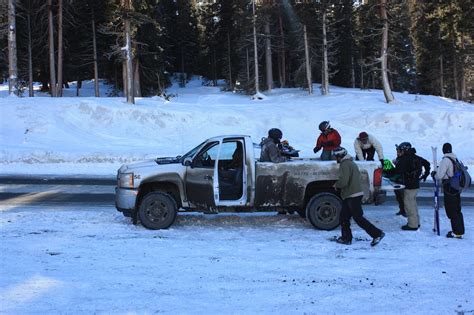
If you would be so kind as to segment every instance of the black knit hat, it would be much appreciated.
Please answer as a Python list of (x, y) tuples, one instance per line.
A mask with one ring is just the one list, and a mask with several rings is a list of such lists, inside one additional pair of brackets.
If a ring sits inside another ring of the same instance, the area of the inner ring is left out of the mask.
[(452, 145), (449, 143), (444, 143), (442, 148), (443, 154), (452, 153)]

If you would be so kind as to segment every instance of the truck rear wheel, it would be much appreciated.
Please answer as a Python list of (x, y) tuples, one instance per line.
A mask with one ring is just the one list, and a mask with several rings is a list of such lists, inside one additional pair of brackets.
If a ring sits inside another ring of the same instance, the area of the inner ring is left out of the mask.
[(147, 194), (143, 199), (139, 207), (138, 214), (140, 221), (145, 228), (152, 229), (165, 229), (175, 222), (177, 214), (177, 206), (175, 201), (169, 194), (162, 192), (158, 192), (154, 191)]
[(332, 230), (339, 226), (340, 222), (340, 215), (342, 207), (342, 202), (340, 198), (333, 194), (329, 193), (320, 193), (312, 197), (308, 203), (306, 209), (306, 216), (309, 221), (315, 228), (323, 230)]

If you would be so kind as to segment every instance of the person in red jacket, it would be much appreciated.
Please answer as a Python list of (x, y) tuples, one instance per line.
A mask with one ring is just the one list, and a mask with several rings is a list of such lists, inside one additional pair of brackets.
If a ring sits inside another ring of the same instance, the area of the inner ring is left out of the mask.
[(312, 152), (316, 153), (321, 149), (323, 150), (321, 154), (321, 160), (332, 160), (332, 151), (336, 148), (340, 146), (341, 142), (341, 138), (338, 132), (330, 126), (329, 121), (324, 121), (319, 124), (319, 129), (321, 132), (317, 140), (316, 145)]

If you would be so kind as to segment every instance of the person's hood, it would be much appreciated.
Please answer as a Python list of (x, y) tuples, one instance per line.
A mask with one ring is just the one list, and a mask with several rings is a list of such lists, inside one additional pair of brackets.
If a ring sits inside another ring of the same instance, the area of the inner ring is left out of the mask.
[(442, 156), (444, 157), (449, 157), (455, 160), (457, 159), (456, 155), (453, 153), (447, 153)]
[(340, 164), (346, 160), (352, 161), (353, 159), (353, 157), (348, 153), (349, 154), (345, 154), (347, 155), (343, 157), (339, 163), (340, 163)]
[(266, 138), (262, 138), (262, 140), (260, 144), (262, 146), (270, 143), (274, 143), (274, 140), (268, 137)]

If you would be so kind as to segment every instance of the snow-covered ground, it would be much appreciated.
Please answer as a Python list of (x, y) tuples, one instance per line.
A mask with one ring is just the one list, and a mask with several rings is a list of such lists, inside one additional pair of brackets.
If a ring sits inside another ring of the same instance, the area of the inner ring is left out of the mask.
[[(204, 215), (192, 213), (179, 215), (176, 223), (168, 230), (152, 231), (133, 225), (110, 205), (103, 207), (69, 205), (59, 206), (21, 206), (0, 204), (0, 314), (148, 314), (157, 313), (180, 314), (405, 314), (474, 314), (474, 214), (472, 205), (463, 207), (467, 235), (462, 241), (444, 238), (450, 227), (442, 208), (441, 238), (432, 233), (433, 211), (429, 206), (420, 206), (421, 230), (405, 232), (399, 229), (407, 220), (394, 215), (398, 209), (395, 205), (364, 206), (366, 216), (386, 233), (385, 239), (375, 247), (370, 247), (370, 239), (357, 226), (352, 229), (357, 240), (350, 246), (343, 246), (327, 240), (340, 231), (317, 231), (297, 215), (282, 216), (270, 213)], [(395, 143), (410, 141), (421, 155), (431, 161), (431, 146), (440, 146), (447, 141), (452, 143), (455, 153), (472, 169), (474, 165), (474, 106), (438, 97), (395, 93), (397, 102), (387, 105), (380, 90), (366, 91), (333, 87), (329, 96), (309, 95), (299, 89), (276, 89), (260, 101), (252, 101), (246, 96), (220, 92), (219, 87), (204, 87), (195, 79), (186, 89), (172, 88), (167, 92), (178, 95), (167, 101), (158, 97), (136, 99), (136, 105), (127, 105), (122, 98), (93, 98), (92, 82), (85, 82), (80, 94), (90, 97), (76, 97), (74, 84), (64, 95), (72, 96), (54, 99), (47, 97), (23, 98), (7, 97), (5, 85), (0, 87), (0, 174), (45, 174), (112, 177), (121, 163), (153, 157), (179, 155), (209, 137), (222, 134), (248, 134), (257, 142), (273, 127), (282, 128), (284, 135), (303, 157), (311, 157), (320, 121), (329, 120), (342, 136), (342, 144), (353, 154), (353, 141), (360, 131), (368, 131), (382, 142), (387, 157), (395, 158)]]
[[(199, 80), (192, 80), (186, 89), (174, 87), (167, 92), (178, 95), (169, 101), (159, 98), (136, 98), (136, 105), (127, 105), (124, 98), (65, 97), (61, 98), (39, 97), (30, 98), (0, 97), (1, 130), (0, 135), (0, 174), (14, 173), (27, 174), (114, 174), (120, 165), (125, 162), (160, 156), (173, 156), (182, 154), (209, 137), (225, 134), (248, 134), (258, 143), (271, 127), (281, 128), (285, 137), (295, 148), (300, 149), (301, 157), (314, 157), (313, 148), (319, 132), (318, 125), (322, 120), (329, 120), (342, 136), (342, 144), (353, 154), (353, 141), (361, 131), (366, 131), (379, 139), (384, 146), (385, 156), (395, 158), (395, 144), (408, 140), (428, 160), (432, 159), (431, 146), (440, 146), (445, 142), (451, 142), (455, 153), (468, 165), (474, 168), (474, 105), (437, 97), (394, 93), (397, 100), (394, 104), (386, 104), (381, 90), (369, 91), (332, 87), (330, 96), (313, 95), (309, 97), (305, 91), (297, 89), (276, 89), (263, 100), (252, 100), (247, 96), (221, 92), (219, 88), (202, 86)], [(85, 82), (81, 94), (93, 96), (93, 83)], [(7, 96), (6, 86), (2, 86), (0, 96)], [(76, 91), (72, 83), (71, 90)]]
[[(179, 215), (176, 223), (168, 230), (152, 231), (133, 225), (112, 207), (86, 208), (70, 206), (44, 209), (32, 207), (0, 209), (0, 313), (11, 314), (259, 314), (468, 314), (474, 313), (473, 288), (474, 271), (473, 248), (474, 213), (472, 207), (464, 210), (467, 238), (459, 240), (435, 236), (432, 232), (432, 208), (420, 208), (422, 228), (416, 232), (401, 231), (399, 226), (405, 223), (405, 219), (395, 216), (396, 206), (365, 206), (365, 216), (385, 231), (386, 236), (377, 247), (370, 247), (370, 238), (357, 227), (353, 229), (355, 240), (349, 247), (327, 240), (339, 232), (317, 231), (297, 215), (283, 216), (272, 213), (205, 215), (195, 214)], [(443, 214), (442, 225), (443, 234), (450, 228)]]

